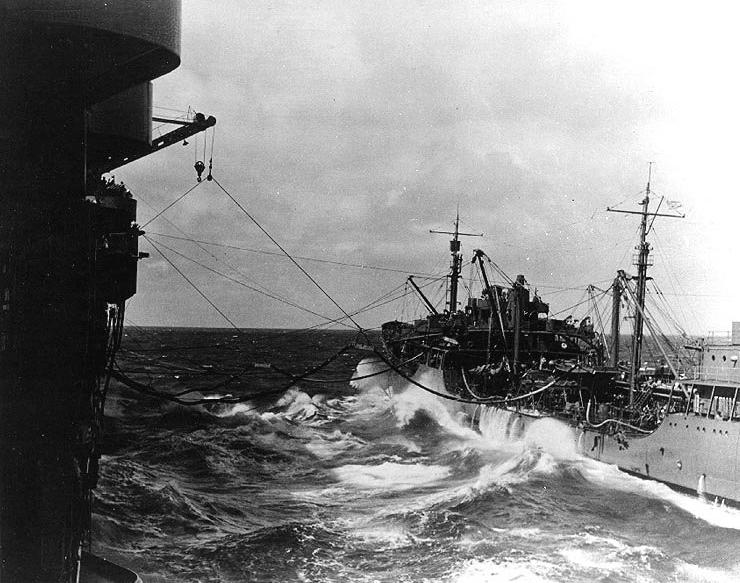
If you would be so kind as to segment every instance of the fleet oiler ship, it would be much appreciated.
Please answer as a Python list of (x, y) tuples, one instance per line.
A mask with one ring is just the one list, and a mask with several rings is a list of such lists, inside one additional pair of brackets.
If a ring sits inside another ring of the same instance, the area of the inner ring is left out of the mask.
[[(571, 435), (578, 452), (644, 478), (661, 481), (673, 487), (736, 504), (740, 503), (740, 404), (737, 397), (740, 386), (740, 323), (734, 323), (732, 335), (699, 341), (685, 336), (672, 344), (660, 330), (646, 303), (650, 246), (646, 238), (656, 217), (681, 218), (679, 214), (650, 211), (650, 178), (639, 211), (608, 210), (639, 215), (641, 219), (635, 277), (619, 270), (610, 290), (612, 324), (608, 334), (603, 328), (599, 309), (580, 319), (551, 317), (550, 308), (535, 290), (533, 294), (522, 274), (511, 280), (480, 250), (474, 250), (472, 263), (478, 268), (482, 291), (479, 297), (469, 297), (462, 309), (457, 298), (462, 267), (461, 235), (457, 217), (450, 244), (451, 266), (448, 278), (446, 309), (440, 313), (411, 276), (408, 281), (430, 313), (426, 317), (407, 322), (391, 321), (382, 325), (383, 359), (410, 384), (435, 394), (477, 426), (494, 422), (509, 439), (523, 437), (531, 424), (543, 418), (556, 418), (571, 427)], [(622, 304), (630, 306), (633, 323), (632, 343), (620, 349), (620, 328)], [(488, 272), (493, 268), (507, 284), (492, 284)], [(643, 360), (645, 343), (650, 343), (653, 361)]]

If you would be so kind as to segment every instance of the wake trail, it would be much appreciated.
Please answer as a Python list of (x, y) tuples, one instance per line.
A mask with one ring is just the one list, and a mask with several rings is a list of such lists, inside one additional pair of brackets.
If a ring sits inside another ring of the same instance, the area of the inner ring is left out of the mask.
[(632, 493), (664, 501), (680, 509), (710, 525), (728, 529), (740, 530), (740, 510), (709, 501), (702, 497), (678, 492), (659, 482), (646, 480), (624, 473), (615, 466), (599, 462), (583, 456), (578, 462), (578, 470), (589, 482), (615, 490), (628, 493)]

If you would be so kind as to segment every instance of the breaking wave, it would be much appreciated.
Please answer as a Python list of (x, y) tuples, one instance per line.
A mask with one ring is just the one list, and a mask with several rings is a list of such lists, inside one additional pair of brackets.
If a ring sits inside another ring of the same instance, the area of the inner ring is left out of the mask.
[(342, 483), (359, 488), (364, 488), (386, 492), (396, 490), (403, 490), (436, 484), (448, 477), (451, 472), (450, 468), (436, 465), (408, 464), (389, 462), (385, 462), (372, 466), (352, 464), (333, 469), (332, 471)]
[[(738, 581), (737, 539), (727, 529), (739, 529), (740, 513), (621, 473), (616, 468), (576, 456), (572, 429), (551, 419), (493, 408), (462, 407), (431, 395), (388, 370), (377, 358), (364, 359), (358, 367), (348, 358), (333, 378), (356, 378), (350, 383), (301, 383), (279, 396), (233, 404), (211, 403), (195, 408), (138, 401), (119, 387), (111, 387), (115, 407), (111, 450), (101, 463), (101, 478), (94, 505), (94, 551), (134, 568), (144, 580), (212, 583), (250, 581), (325, 581), (474, 583), (488, 581), (550, 583), (592, 581), (642, 583)], [(278, 347), (271, 360), (290, 359), (295, 370), (307, 369), (322, 349), (328, 356), (348, 344), (347, 335), (328, 331), (308, 349), (303, 343)], [(227, 370), (242, 367), (250, 344), (233, 343), (234, 351), (216, 350), (211, 357)], [(182, 345), (192, 344), (193, 331), (153, 332), (155, 348), (170, 334)], [(196, 331), (203, 345), (222, 343), (224, 331)], [(442, 392), (433, 374), (416, 380)], [(183, 388), (173, 380), (172, 392)]]

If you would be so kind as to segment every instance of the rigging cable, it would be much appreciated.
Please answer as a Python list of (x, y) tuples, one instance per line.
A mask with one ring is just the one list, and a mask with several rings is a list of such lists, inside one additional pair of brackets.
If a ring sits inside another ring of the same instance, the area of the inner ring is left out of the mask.
[[(248, 248), (190, 238), (186, 236), (180, 237), (167, 234), (148, 231), (147, 235), (186, 241), (198, 244), (210, 245), (228, 249), (268, 255), (286, 258), (283, 253), (259, 249)], [(362, 269), (367, 269), (390, 272), (408, 274), (408, 270), (395, 269), (371, 265), (350, 263), (324, 259), (295, 255), (294, 258), (299, 260), (330, 264), (346, 267), (352, 267)], [(429, 277), (438, 278), (438, 275), (426, 274), (418, 274), (414, 277)], [(175, 224), (172, 225), (182, 233), (182, 232)]]
[(562, 314), (566, 312), (572, 312), (574, 308), (576, 308), (583, 304), (588, 302), (590, 298), (586, 298), (586, 299), (557, 312), (551, 314), (551, 316), (556, 316)]
[[(502, 316), (503, 313), (500, 299), (498, 289), (494, 288), (493, 294), (496, 304), (497, 317), (499, 323), (504, 345), (504, 349), (508, 351), (508, 343), (506, 335), (506, 332)], [(492, 331), (491, 326), (489, 321), (489, 342), (491, 337)], [(489, 314), (489, 320), (493, 320), (492, 319)], [(490, 309), (493, 309), (492, 305)], [(489, 351), (490, 354), (490, 348)]]
[(249, 219), (271, 240), (306, 277), (357, 327), (357, 328), (364, 336), (364, 330), (324, 289), (278, 242), (238, 201), (222, 186), (218, 180), (214, 178), (213, 180), (219, 187)]
[[(234, 324), (231, 320), (226, 317), (224, 313), (215, 306), (215, 304), (208, 299), (203, 292), (202, 292), (194, 285), (192, 281), (187, 278), (183, 273), (183, 272), (178, 269), (177, 268), (162, 252), (155, 244), (154, 246), (156, 250), (161, 254), (166, 261), (172, 265), (189, 284), (194, 287), (199, 294), (206, 299), (211, 306), (215, 308), (239, 333), (240, 331)], [(168, 250), (172, 251), (177, 254), (184, 258), (189, 260), (194, 261), (187, 257), (170, 248), (163, 245), (163, 247), (167, 248)], [(221, 275), (228, 278), (228, 276), (226, 276), (207, 267), (208, 266), (202, 266), (220, 275)], [(328, 322), (331, 323), (341, 323), (341, 318)], [(324, 317), (319, 314), (317, 314), (313, 312), (310, 312), (313, 314), (322, 317)], [(390, 298), (392, 299), (388, 301), (396, 301), (394, 300), (398, 298)], [(392, 293), (396, 290), (392, 290), (389, 294), (385, 294), (388, 295)], [(241, 284), (242, 283), (235, 280), (233, 280), (237, 282), (235, 283), (239, 283)], [(367, 342), (370, 343), (369, 339), (366, 338)], [(150, 241), (149, 242), (153, 244), (153, 243), (154, 242)], [(258, 292), (260, 291), (258, 290), (254, 290)], [(301, 307), (299, 306), (295, 306), (299, 308)], [(323, 325), (327, 324), (328, 323), (324, 323)], [(284, 389), (287, 390), (288, 387)], [(248, 287), (250, 286), (245, 286)], [(275, 298), (278, 299), (280, 298)], [(387, 303), (389, 302), (384, 302)], [(305, 308), (300, 308), (303, 309)]]
[(397, 320), (399, 316), (402, 321), (407, 319), (407, 309), (409, 314), (411, 311), (409, 304), (410, 286), (407, 278), (404, 282), (404, 288), (403, 293), (400, 299), (402, 300), (400, 311), (400, 317), (396, 311)]
[(509, 286), (514, 286), (514, 282), (503, 269), (494, 262), (493, 262), (491, 258), (486, 254), (485, 256), (492, 267), (504, 280)]
[(662, 291), (654, 280), (650, 280), (656, 297), (660, 302), (660, 306), (656, 300), (656, 308), (670, 324), (672, 324), (674, 328), (683, 339), (688, 339), (688, 335), (672, 312), (671, 307)]
[[(355, 316), (399, 300), (404, 298), (410, 292), (404, 291), (401, 295), (391, 296), (405, 284), (401, 284), (380, 298), (377, 299), (363, 307), (357, 309), (350, 315)], [(302, 330), (305, 331), (309, 331), (318, 329), (331, 324), (340, 322), (346, 318), (343, 317), (338, 317)], [(431, 281), (418, 287), (422, 289), (425, 287), (437, 282), (441, 280), (431, 280)], [(444, 280), (440, 285), (440, 286), (444, 285)], [(389, 299), (382, 299), (387, 297)]]
[(235, 330), (239, 331), (239, 329), (234, 322), (207, 297), (160, 249), (152, 240), (144, 235), (146, 239), (158, 252), (181, 276), (185, 281), (219, 313)]
[[(179, 237), (164, 235), (163, 236), (195, 243), (198, 247), (217, 262), (221, 263), (239, 276), (254, 284), (255, 285), (264, 290), (255, 289), (242, 283), (237, 281), (238, 284), (268, 296), (269, 297), (273, 297), (272, 293), (266, 288), (250, 277), (242, 273), (228, 262), (218, 259), (218, 257), (203, 246), (200, 241), (188, 237), (186, 233), (183, 230), (170, 220), (165, 217), (162, 218), (179, 232), (183, 235), (183, 238)], [(177, 252), (165, 246), (167, 248), (188, 260), (192, 261), (206, 269), (210, 269), (207, 266)], [(148, 203), (140, 195), (136, 195), (148, 206), (153, 207)], [(229, 276), (215, 272), (226, 278)], [(275, 296), (274, 297), (280, 301), (285, 301)], [(327, 317), (318, 315), (321, 317), (328, 320)], [(304, 309), (299, 306), (295, 306), (300, 309)], [(150, 235), (153, 233), (147, 233)]]
[(594, 286), (589, 286), (589, 293), (593, 308), (594, 318), (597, 324), (600, 336), (604, 346), (607, 348), (607, 356), (610, 356), (609, 352), (610, 352), (609, 344), (606, 340), (605, 329), (602, 318), (602, 313), (599, 309), (598, 300), (604, 297), (604, 293), (602, 289), (597, 291), (602, 291), (602, 295), (598, 297), (593, 293), (598, 289)]
[(207, 139), (207, 133), (208, 129), (207, 127), (205, 131), (204, 129), (203, 144), (203, 159), (204, 161), (206, 157)]
[[(671, 262), (667, 260), (663, 252), (664, 245), (661, 238), (656, 230), (654, 234), (656, 242), (660, 244), (655, 247), (657, 252), (663, 260), (661, 265), (665, 266), (666, 271), (668, 275), (668, 282), (672, 289), (674, 295), (684, 295), (677, 293), (677, 287), (680, 291), (682, 287), (681, 279), (677, 277), (672, 267)], [(698, 331), (702, 329), (702, 325), (692, 302), (677, 302), (676, 304), (681, 310), (683, 319), (688, 322), (690, 318)]]
[[(602, 290), (598, 290), (602, 292), (601, 299), (602, 308), (600, 308), (600, 312), (596, 312), (599, 314), (599, 319), (601, 323), (601, 335), (603, 339), (605, 345), (609, 350), (609, 345), (606, 341), (606, 329), (603, 323), (606, 319), (606, 315), (611, 313), (612, 308), (612, 304), (608, 295), (609, 292)], [(613, 347), (614, 339), (610, 339)], [(597, 305), (597, 310), (599, 309)]]
[(206, 178), (207, 181), (212, 181), (213, 179), (212, 173), (213, 161), (213, 153), (214, 149), (215, 137), (216, 128), (214, 125), (211, 130), (211, 151), (209, 161), (208, 174)]
[(142, 229), (151, 223), (190, 193), (198, 187), (202, 182), (198, 182), (183, 194), (174, 201), (167, 206), (141, 226)]
[(652, 219), (646, 231), (646, 236), (651, 232), (654, 223), (658, 213), (665, 199), (665, 197), (661, 196), (660, 201), (656, 209), (652, 214)]
[[(326, 316), (322, 315), (307, 308), (301, 306), (290, 301), (248, 285), (240, 281), (203, 264), (159, 242), (160, 246), (185, 259), (192, 262), (201, 267), (211, 272), (250, 290), (264, 295), (270, 298), (281, 302), (319, 317), (326, 320), (330, 319)], [(148, 236), (144, 237), (151, 243), (153, 243)], [(157, 249), (161, 254), (161, 250)]]

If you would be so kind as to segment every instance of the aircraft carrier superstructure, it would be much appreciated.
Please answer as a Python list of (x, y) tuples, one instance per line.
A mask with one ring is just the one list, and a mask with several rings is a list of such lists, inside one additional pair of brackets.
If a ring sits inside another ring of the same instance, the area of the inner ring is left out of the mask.
[(180, 0), (5, 0), (0, 7), (0, 209), (0, 532), (0, 582), (45, 582), (135, 580), (136, 576), (82, 552), (89, 542), (91, 493), (96, 484), (100, 453), (97, 448), (106, 384), (106, 373), (122, 329), (124, 301), (135, 293), (139, 230), (135, 223), (136, 203), (125, 189), (100, 177), (115, 167), (155, 151), (215, 123), (213, 118), (198, 117), (166, 138), (152, 139), (152, 80), (175, 69), (180, 63)]

